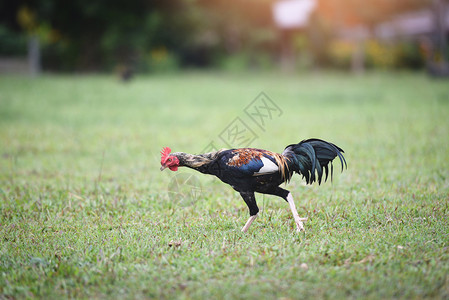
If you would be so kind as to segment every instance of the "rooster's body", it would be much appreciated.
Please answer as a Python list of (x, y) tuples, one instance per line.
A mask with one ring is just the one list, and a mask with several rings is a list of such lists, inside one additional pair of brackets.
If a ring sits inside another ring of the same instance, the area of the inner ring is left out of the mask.
[(282, 154), (260, 149), (246, 148), (223, 150), (197, 155), (193, 155), (180, 152), (170, 154), (171, 149), (165, 148), (162, 153), (161, 170), (169, 168), (173, 171), (177, 170), (178, 166), (183, 166), (191, 168), (205, 174), (215, 175), (222, 181), (232, 186), (242, 197), (249, 208), (250, 216), (242, 231), (246, 232), (257, 215), (259, 211), (255, 198), (255, 192), (279, 196), (288, 202), (292, 211), (298, 230), (303, 230), (303, 222), (307, 218), (299, 218), (293, 199), (289, 191), (278, 186), (284, 182), (289, 181), (294, 173), (301, 174), (305, 179), (307, 184), (311, 184), (316, 181), (321, 182), (324, 172), (326, 181), (329, 173), (329, 162), (331, 166), (330, 172), (332, 177), (332, 160), (338, 156), (342, 165), (342, 170), (346, 162), (342, 154), (343, 150), (335, 145), (318, 139), (310, 139), (286, 147)]

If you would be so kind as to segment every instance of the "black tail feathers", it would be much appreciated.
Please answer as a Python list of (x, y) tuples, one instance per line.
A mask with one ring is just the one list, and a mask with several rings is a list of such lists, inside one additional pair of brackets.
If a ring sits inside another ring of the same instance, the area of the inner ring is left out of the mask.
[(290, 167), (305, 178), (307, 184), (311, 184), (317, 180), (320, 185), (323, 174), (323, 169), (325, 174), (325, 181), (327, 180), (329, 172), (329, 162), (331, 167), (330, 173), (332, 181), (333, 168), (332, 161), (338, 156), (340, 160), (342, 168), (347, 167), (346, 161), (343, 155), (344, 151), (334, 144), (318, 139), (308, 139), (300, 142), (300, 143), (287, 146), (283, 153), (290, 161)]

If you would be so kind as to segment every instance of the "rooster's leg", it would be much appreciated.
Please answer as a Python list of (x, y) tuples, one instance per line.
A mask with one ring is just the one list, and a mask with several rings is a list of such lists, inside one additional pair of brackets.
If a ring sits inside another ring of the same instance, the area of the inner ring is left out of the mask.
[(302, 220), (303, 221), (305, 221), (309, 218), (300, 218), (298, 214), (297, 210), (295, 206), (293, 198), (290, 192), (287, 196), (287, 201), (289, 204), (291, 210), (297, 227), (297, 231), (305, 231)]
[(279, 187), (274, 188), (273, 190), (265, 191), (266, 195), (267, 194), (275, 195), (281, 197), (288, 202), (294, 218), (297, 228), (298, 232), (305, 229), (304, 228), (303, 221), (307, 221), (307, 218), (300, 218), (296, 209), (293, 198), (291, 194), (288, 190), (283, 189)]
[(249, 208), (250, 216), (248, 220), (244, 226), (241, 231), (246, 232), (251, 225), (254, 220), (257, 216), (259, 209), (256, 202), (254, 192), (240, 192), (240, 194)]
[(256, 215), (250, 216), (248, 220), (244, 226), (244, 227), (240, 230), (245, 233), (248, 230), (252, 223), (255, 219), (257, 217), (257, 213)]

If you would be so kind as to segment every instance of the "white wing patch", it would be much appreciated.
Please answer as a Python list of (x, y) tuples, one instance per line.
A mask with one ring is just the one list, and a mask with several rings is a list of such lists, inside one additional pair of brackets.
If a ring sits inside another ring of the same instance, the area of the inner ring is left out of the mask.
[(265, 157), (262, 157), (261, 160), (263, 164), (263, 167), (257, 172), (252, 175), (255, 176), (269, 174), (274, 173), (279, 171), (279, 167), (273, 162), (269, 159)]

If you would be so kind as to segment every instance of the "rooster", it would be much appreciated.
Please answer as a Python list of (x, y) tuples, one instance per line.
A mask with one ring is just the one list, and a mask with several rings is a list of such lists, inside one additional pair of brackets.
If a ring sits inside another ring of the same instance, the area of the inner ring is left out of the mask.
[(255, 192), (279, 196), (288, 202), (298, 231), (304, 230), (303, 222), (308, 219), (299, 217), (292, 195), (288, 190), (278, 186), (285, 182), (289, 182), (294, 172), (302, 175), (308, 185), (316, 181), (320, 184), (324, 173), (326, 182), (329, 174), (329, 162), (331, 167), (330, 174), (332, 179), (333, 169), (332, 162), (337, 156), (340, 160), (342, 171), (344, 166), (348, 166), (343, 155), (344, 151), (334, 144), (318, 139), (306, 139), (297, 144), (291, 144), (280, 154), (266, 150), (250, 148), (245, 148), (222, 150), (203, 154), (195, 155), (180, 152), (172, 153), (169, 147), (163, 148), (161, 152), (161, 171), (167, 168), (173, 171), (177, 171), (179, 167), (188, 167), (205, 174), (214, 175), (224, 182), (230, 185), (239, 192), (249, 209), (250, 217), (241, 230), (245, 233), (256, 218), (259, 211), (255, 197)]

